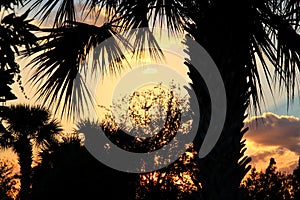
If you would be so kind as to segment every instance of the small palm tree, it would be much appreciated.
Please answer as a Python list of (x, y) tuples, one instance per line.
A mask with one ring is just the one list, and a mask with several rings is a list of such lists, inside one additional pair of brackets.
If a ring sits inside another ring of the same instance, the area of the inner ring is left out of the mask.
[(57, 121), (52, 119), (50, 113), (45, 109), (39, 106), (19, 105), (14, 105), (9, 107), (1, 109), (1, 116), (2, 128), (0, 132), (0, 146), (3, 148), (11, 148), (18, 155), (21, 175), (21, 187), (19, 196), (21, 200), (27, 200), (29, 196), (30, 192), (30, 182), (32, 170), (31, 166), (33, 158), (33, 145), (40, 147), (46, 146), (49, 143), (54, 140), (56, 135), (62, 131), (61, 127)]

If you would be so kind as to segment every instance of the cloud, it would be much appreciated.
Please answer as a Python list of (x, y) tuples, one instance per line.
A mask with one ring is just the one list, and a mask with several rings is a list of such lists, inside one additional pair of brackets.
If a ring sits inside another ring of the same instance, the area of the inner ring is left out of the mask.
[(282, 167), (280, 170), (284, 172), (287, 172), (292, 173), (293, 171), (294, 170), (295, 170), (298, 165), (298, 160), (296, 161), (290, 161), (286, 163), (285, 167)]
[(290, 173), (294, 170), (298, 163), (298, 159), (300, 154), (300, 119), (296, 117), (290, 116), (280, 116), (270, 112), (266, 112), (261, 116), (256, 116), (245, 120), (245, 127), (249, 127), (249, 131), (245, 135), (247, 149), (246, 154), (252, 158), (251, 164), (259, 170), (265, 170), (269, 163), (270, 158), (275, 158), (277, 165), (278, 170), (283, 171)]
[(269, 151), (260, 151), (256, 153), (251, 156), (253, 162), (256, 162), (254, 163), (261, 161), (267, 162), (268, 161), (270, 157), (274, 157), (275, 154), (276, 156), (276, 154), (280, 156), (284, 155), (284, 154), (287, 149), (286, 149), (283, 147), (278, 147), (274, 149)]
[(279, 116), (272, 113), (268, 112), (260, 116), (253, 117), (245, 121), (245, 127), (249, 127), (249, 131), (247, 132), (245, 137), (250, 140), (262, 145), (269, 146), (276, 146), (283, 147), (287, 149), (300, 155), (300, 119), (292, 116)]

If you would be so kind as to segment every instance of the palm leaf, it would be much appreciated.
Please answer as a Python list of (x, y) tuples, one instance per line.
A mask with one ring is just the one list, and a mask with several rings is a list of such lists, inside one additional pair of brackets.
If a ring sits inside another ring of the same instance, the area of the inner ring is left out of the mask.
[(148, 51), (148, 53), (151, 59), (156, 60), (163, 60), (164, 58), (163, 52), (160, 47), (152, 31), (148, 28), (140, 28), (138, 29), (134, 29), (130, 31), (124, 32), (124, 38), (126, 38), (126, 40), (131, 41), (133, 50), (133, 56), (136, 56), (138, 60), (139, 59), (143, 58)]
[(294, 90), (297, 83), (297, 72), (300, 68), (300, 37), (299, 33), (300, 17), (299, 13), (300, 5), (299, 1), (289, 0), (290, 1), (276, 0), (269, 1), (265, 4), (260, 4), (257, 10), (257, 22), (255, 32), (253, 32), (253, 37), (255, 38), (252, 42), (255, 51), (258, 55), (259, 59), (263, 65), (267, 79), (270, 79), (273, 75), (270, 74), (267, 68), (266, 60), (264, 56), (266, 56), (268, 61), (273, 65), (275, 73), (275, 82), (278, 82), (279, 89), (285, 88), (287, 93), (288, 101), (294, 98)]
[(36, 146), (41, 148), (44, 149), (48, 147), (50, 145), (57, 142), (57, 138), (55, 138), (55, 136), (61, 133), (63, 129), (61, 128), (60, 124), (56, 119), (48, 121), (42, 126), (41, 126), (38, 132), (36, 132), (35, 138), (35, 142)]
[(161, 27), (167, 26), (165, 27), (173, 33), (180, 32), (182, 32), (183, 26), (187, 21), (187, 17), (186, 15), (187, 11), (187, 7), (186, 6), (189, 2), (174, 0), (151, 0), (149, 4), (149, 8), (150, 18), (153, 19), (153, 27), (157, 25), (158, 23), (159, 27)]
[(148, 1), (143, 0), (141, 1), (134, 1), (126, 0), (121, 2), (119, 7), (118, 7), (117, 11), (121, 16), (120, 20), (118, 22), (120, 27), (125, 30), (128, 30), (132, 28), (140, 28), (148, 27), (148, 8), (149, 4)]
[(24, 6), (24, 4), (29, 0), (1, 0), (0, 3), (0, 8), (2, 8), (2, 7), (6, 10), (14, 10), (14, 7), (17, 6)]
[(0, 126), (0, 147), (5, 149), (10, 148), (13, 144), (14, 140), (15, 141), (13, 136), (9, 133), (2, 123), (2, 121), (1, 119)]
[(55, 26), (61, 26), (64, 22), (65, 21), (76, 21), (75, 2), (74, 0), (36, 0), (31, 4), (30, 9), (31, 10), (35, 11), (36, 13), (34, 17), (40, 17), (40, 19), (41, 23), (48, 19), (49, 18), (51, 14), (55, 12), (54, 25)]
[(17, 81), (21, 90), (25, 97), (27, 97), (24, 91), (21, 78), (19, 66), (16, 60), (16, 55), (19, 55), (19, 48), (25, 49), (25, 51), (29, 51), (32, 47), (37, 46), (37, 38), (34, 34), (39, 28), (31, 23), (31, 20), (26, 19), (30, 11), (28, 11), (21, 15), (22, 16), (17, 16), (13, 13), (6, 16), (2, 19), (0, 26), (0, 70), (2, 75), (7, 74), (6, 78), (8, 79), (7, 81), (1, 80), (3, 84), (7, 84), (9, 85)]
[(20, 16), (17, 16), (13, 13), (6, 16), (2, 19), (0, 26), (0, 30), (1, 34), (0, 36), (1, 54), (3, 57), (1, 60), (3, 66), (7, 64), (13, 69), (17, 64), (13, 62), (15, 62), (15, 57), (14, 53), (19, 54), (19, 47), (24, 47), (28, 52), (33, 46), (37, 46), (37, 38), (34, 34), (34, 32), (39, 30), (39, 28), (29, 22), (33, 21), (26, 19), (29, 13), (29, 10)]
[(26, 133), (29, 123), (32, 128), (34, 129), (29, 130), (33, 133), (35, 133), (39, 128), (40, 127), (44, 125), (44, 122), (49, 120), (50, 119), (50, 115), (48, 111), (43, 108), (39, 106), (32, 107), (28, 105), (11, 105), (4, 114), (2, 118), (2, 119), (6, 121), (8, 125), (6, 128), (10, 133), (25, 134), (32, 134), (27, 132)]
[[(88, 17), (92, 17), (96, 23), (100, 16), (105, 18), (107, 22), (108, 21), (111, 21), (115, 19), (117, 13), (116, 12), (117, 8), (118, 8), (121, 1), (119, 0), (102, 1), (96, 0), (85, 0), (85, 1), (82, 8), (82, 15), (84, 18), (85, 19)], [(103, 13), (104, 15), (101, 14)]]
[[(77, 79), (78, 87), (74, 87), (79, 72), (83, 70), (82, 68), (86, 67), (86, 60), (90, 52), (93, 52), (93, 57), (92, 74), (98, 69), (104, 76), (107, 72), (111, 73), (115, 73), (122, 68), (122, 61), (125, 57), (120, 48), (123, 40), (118, 40), (118, 35), (116, 38), (112, 37), (115, 33), (115, 32), (108, 23), (100, 27), (76, 22), (69, 22), (67, 25), (57, 29), (53, 29), (52, 33), (45, 37), (42, 37), (40, 46), (31, 50), (30, 54), (24, 54), (24, 56), (33, 55), (39, 53), (28, 65), (33, 67), (34, 73), (30, 81), (33, 84), (38, 84), (38, 90), (36, 95), (38, 95), (38, 99), (43, 101), (43, 105), (46, 104), (49, 106), (63, 105), (62, 110), (62, 114), (68, 113), (69, 118), (74, 110), (71, 103), (75, 101), (72, 96), (74, 92), (77, 92), (77, 96), (84, 94), (88, 94), (87, 88), (81, 78)], [(104, 42), (107, 38), (113, 38), (109, 44)], [(82, 102), (77, 102), (81, 99), (77, 99), (76, 103), (84, 103)], [(129, 46), (125, 44), (122, 46)]]

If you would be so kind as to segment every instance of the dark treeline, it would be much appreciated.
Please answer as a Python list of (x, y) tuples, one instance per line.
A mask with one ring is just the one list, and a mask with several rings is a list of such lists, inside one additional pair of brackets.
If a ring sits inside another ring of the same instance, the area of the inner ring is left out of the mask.
[[(180, 177), (179, 172), (186, 171), (187, 168), (191, 168), (192, 163), (181, 165), (177, 161), (174, 165), (160, 171), (144, 174), (130, 174), (114, 170), (102, 164), (93, 158), (82, 145), (81, 141), (76, 134), (71, 134), (67, 137), (63, 138), (63, 142), (54, 145), (46, 151), (41, 151), (39, 157), (38, 165), (33, 168), (31, 183), (30, 199), (34, 200), (43, 199), (93, 199), (96, 197), (103, 199), (112, 199), (145, 200), (168, 199), (172, 200), (179, 199), (195, 200), (200, 199), (201, 191), (201, 183), (198, 188), (193, 181), (192, 172), (186, 177)], [(297, 166), (291, 174), (285, 173), (277, 170), (275, 159), (271, 158), (268, 166), (265, 170), (260, 172), (253, 168), (241, 184), (239, 191), (241, 200), (298, 200), (300, 193), (300, 165)], [(19, 174), (14, 174), (12, 164), (5, 160), (1, 160), (0, 167), (0, 200), (10, 200), (17, 199), (19, 178)], [(183, 181), (175, 185), (174, 176)]]
[[(16, 173), (16, 166), (3, 159), (0, 164), (0, 194), (1, 200), (17, 200), (22, 199), (35, 200), (93, 199), (97, 197), (102, 199), (153, 200), (174, 200), (178, 199), (189, 200), (207, 200), (202, 196), (203, 192), (202, 180), (198, 177), (202, 169), (197, 167), (197, 153), (192, 146), (177, 160), (169, 166), (157, 171), (137, 174), (118, 171), (103, 164), (93, 157), (84, 146), (84, 128), (102, 128), (109, 139), (122, 148), (128, 148), (128, 144), (131, 149), (141, 151), (146, 147), (147, 151), (150, 146), (143, 144), (148, 141), (128, 139), (118, 127), (113, 127), (109, 116), (102, 124), (98, 122), (82, 121), (72, 133), (65, 133), (57, 120), (53, 119), (49, 111), (41, 106), (15, 105), (17, 106), (1, 107), (1, 113), (2, 121), (0, 143), (2, 148), (14, 151), (17, 155), (20, 172)], [(254, 167), (236, 189), (240, 200), (299, 200), (300, 188), (300, 159), (299, 164), (292, 174), (287, 174), (277, 170), (275, 159), (271, 157), (269, 165), (265, 171), (258, 172)], [(172, 107), (168, 107), (172, 112), (167, 116), (168, 122), (161, 131), (164, 137), (172, 137), (173, 131), (172, 127), (178, 123), (178, 108), (176, 103)], [(160, 140), (153, 139), (153, 148), (160, 144)], [(171, 101), (166, 101), (167, 106)]]
[(263, 171), (257, 171), (256, 168), (252, 168), (246, 179), (242, 182), (241, 187), (241, 191), (244, 196), (240, 199), (247, 200), (274, 200), (278, 199), (283, 200), (295, 200), (300, 199), (300, 158), (298, 164), (291, 174), (284, 172), (278, 171), (276, 166), (276, 162), (274, 158), (271, 158), (268, 167)]
[[(17, 200), (23, 198), (32, 200), (75, 199), (93, 199), (97, 197), (104, 199), (151, 200), (173, 200), (177, 199), (192, 200), (206, 199), (202, 196), (203, 191), (202, 180), (198, 178), (202, 169), (198, 169), (195, 156), (198, 154), (191, 148), (176, 161), (167, 167), (157, 171), (138, 174), (121, 172), (113, 169), (103, 164), (93, 157), (84, 146), (84, 137), (78, 131), (84, 131), (86, 127), (102, 128), (110, 139), (121, 147), (128, 147), (128, 141), (122, 144), (123, 134), (118, 128), (112, 129), (110, 122), (104, 125), (95, 122), (85, 121), (78, 124), (77, 131), (70, 133), (64, 133), (58, 121), (53, 119), (47, 110), (39, 106), (17, 105), (3, 108), (1, 113), (3, 123), (0, 142), (1, 147), (14, 151), (18, 156), (20, 172), (16, 173), (16, 166), (2, 159), (0, 165), (0, 194), (1, 200)], [(277, 170), (275, 159), (271, 157), (269, 165), (265, 171), (258, 172), (254, 167), (237, 188), (239, 200), (298, 200), (300, 193), (300, 159), (297, 167), (292, 174), (287, 174)], [(129, 140), (133, 148), (143, 149), (144, 143), (139, 140)], [(177, 124), (177, 118), (169, 118), (169, 124)], [(24, 159), (24, 150), (30, 150), (31, 154)], [(169, 126), (165, 125), (165, 129), (172, 130)], [(24, 142), (24, 138), (29, 138), (28, 143)], [(172, 110), (177, 112), (176, 105)], [(24, 192), (24, 185), (28, 187)], [(154, 144), (160, 144), (159, 140)], [(177, 116), (175, 112), (172, 116)]]

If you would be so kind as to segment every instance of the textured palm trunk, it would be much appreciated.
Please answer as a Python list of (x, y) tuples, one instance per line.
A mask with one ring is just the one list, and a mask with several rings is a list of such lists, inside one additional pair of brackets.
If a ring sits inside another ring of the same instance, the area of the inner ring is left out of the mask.
[[(202, 195), (205, 200), (229, 200), (239, 199), (238, 192), (239, 184), (249, 169), (245, 166), (251, 161), (245, 157), (243, 159), (243, 152), (244, 144), (241, 140), (246, 130), (242, 130), (243, 126), (244, 115), (247, 105), (247, 100), (242, 97), (244, 96), (240, 92), (240, 96), (234, 94), (236, 86), (231, 85), (233, 90), (230, 92), (227, 91), (228, 99), (228, 107), (227, 116), (224, 128), (219, 141), (209, 155), (204, 158), (197, 161), (200, 169), (199, 179), (203, 186)], [(196, 150), (198, 152), (206, 133), (210, 118), (209, 109), (201, 106), (201, 122), (198, 134), (194, 142)], [(196, 73), (190, 76), (193, 81), (194, 90), (199, 83), (198, 80), (200, 79), (195, 76)], [(203, 99), (203, 91), (198, 94), (198, 99)], [(225, 81), (226, 88), (230, 88), (229, 83)], [(246, 100), (242, 103), (242, 99)], [(201, 102), (205, 102), (205, 100), (201, 100)], [(240, 158), (243, 161), (239, 162)]]
[[(199, 17), (199, 22), (194, 29), (189, 29), (190, 34), (204, 47), (213, 59), (218, 67), (224, 81), (227, 98), (227, 114), (224, 128), (218, 142), (212, 151), (205, 158), (196, 160), (200, 170), (199, 179), (202, 184), (202, 196), (204, 200), (239, 200), (239, 186), (241, 181), (249, 169), (248, 163), (250, 162), (250, 158), (244, 157), (244, 144), (242, 138), (246, 130), (243, 130), (246, 110), (249, 104), (249, 94), (250, 89), (247, 79), (250, 73), (245, 65), (247, 59), (249, 48), (248, 33), (246, 23), (243, 18), (245, 13), (234, 13), (229, 12), (234, 8), (225, 3), (209, 10), (205, 13), (203, 18)], [(192, 86), (197, 96), (200, 106), (201, 113), (199, 130), (194, 143), (196, 150), (199, 151), (209, 124), (210, 118), (210, 107), (209, 109), (210, 100), (205, 85), (192, 65), (188, 65), (190, 70), (190, 77), (193, 83)], [(239, 12), (246, 12), (243, 9)], [(237, 19), (236, 15), (241, 17)]]
[(32, 167), (31, 169), (32, 159), (32, 150), (29, 139), (27, 138), (23, 138), (25, 139), (20, 139), (17, 145), (16, 149), (19, 159), (20, 170), (21, 174), (21, 178), (20, 183), (21, 181), (21, 186), (19, 196), (19, 200), (28, 200), (29, 198), (30, 193), (31, 177)]

